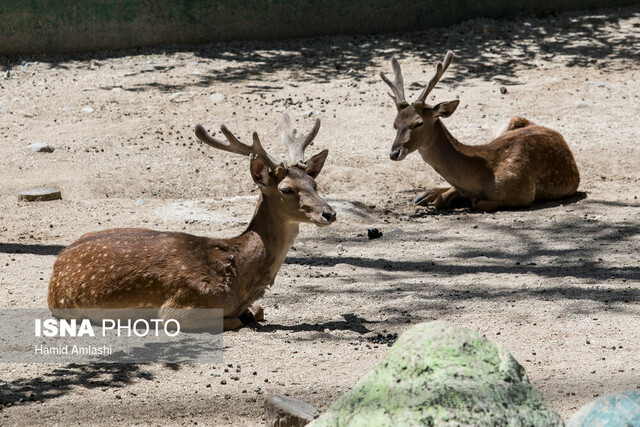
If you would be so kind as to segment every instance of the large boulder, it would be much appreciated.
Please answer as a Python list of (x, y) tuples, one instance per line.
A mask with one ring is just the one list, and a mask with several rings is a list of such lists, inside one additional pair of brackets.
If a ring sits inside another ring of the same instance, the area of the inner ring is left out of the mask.
[(563, 422), (560, 416), (544, 402), (539, 393), (533, 389), (522, 366), (506, 351), (474, 331), (461, 328), (445, 322), (437, 321), (417, 325), (402, 334), (382, 361), (324, 414), (314, 421), (313, 426), (412, 426), (416, 425), (531, 426), (562, 426)]
[(567, 427), (591, 427), (608, 426), (612, 427), (619, 426), (640, 426), (640, 391), (636, 390), (631, 390), (610, 394), (603, 396), (581, 408), (567, 423)]

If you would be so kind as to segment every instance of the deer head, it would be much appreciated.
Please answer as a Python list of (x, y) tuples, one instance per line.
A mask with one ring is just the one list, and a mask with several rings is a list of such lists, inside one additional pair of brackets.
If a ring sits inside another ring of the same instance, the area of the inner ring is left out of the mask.
[(337, 212), (317, 194), (317, 185), (315, 181), (323, 166), (328, 154), (328, 150), (324, 150), (304, 162), (304, 151), (317, 135), (321, 121), (317, 119), (313, 128), (307, 135), (298, 138), (296, 130), (292, 127), (289, 115), (284, 113), (277, 128), (288, 151), (289, 159), (288, 163), (280, 162), (264, 150), (257, 133), (253, 132), (253, 144), (249, 146), (239, 141), (224, 124), (220, 128), (227, 141), (213, 137), (200, 125), (196, 125), (195, 134), (203, 142), (218, 149), (250, 157), (250, 172), (253, 180), (258, 186), (264, 199), (268, 200), (274, 212), (288, 221), (298, 223), (303, 222), (326, 226), (335, 221)]
[(434, 142), (434, 130), (436, 122), (441, 118), (449, 117), (455, 110), (459, 104), (458, 100), (445, 102), (432, 106), (425, 102), (428, 95), (436, 85), (450, 64), (453, 58), (453, 53), (448, 51), (443, 62), (438, 62), (436, 66), (436, 73), (414, 103), (409, 104), (405, 99), (402, 74), (400, 66), (396, 58), (392, 59), (392, 66), (394, 73), (394, 81), (389, 80), (384, 73), (380, 72), (381, 79), (392, 89), (391, 97), (395, 102), (398, 112), (394, 124), (397, 134), (391, 149), (390, 158), (395, 161), (403, 160), (407, 155), (424, 145)]

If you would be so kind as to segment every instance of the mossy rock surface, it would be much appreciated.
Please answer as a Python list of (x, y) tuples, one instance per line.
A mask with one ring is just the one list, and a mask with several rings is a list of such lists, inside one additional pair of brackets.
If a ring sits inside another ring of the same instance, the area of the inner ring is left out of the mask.
[(417, 325), (403, 333), (382, 361), (324, 414), (314, 422), (312, 426), (442, 426), (446, 425), (499, 426), (563, 426), (560, 416), (544, 402), (540, 394), (533, 389), (523, 368), (510, 354), (475, 331), (464, 329), (445, 322), (437, 321)]

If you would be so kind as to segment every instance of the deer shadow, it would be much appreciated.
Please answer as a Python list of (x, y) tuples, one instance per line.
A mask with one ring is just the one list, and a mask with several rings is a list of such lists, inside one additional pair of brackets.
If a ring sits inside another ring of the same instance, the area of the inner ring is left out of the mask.
[(338, 321), (332, 321), (316, 324), (302, 323), (291, 325), (285, 325), (269, 323), (264, 325), (256, 322), (246, 325), (257, 332), (264, 332), (268, 333), (277, 331), (304, 332), (325, 332), (325, 330), (333, 331), (335, 330), (355, 332), (362, 335), (372, 331), (365, 326), (365, 323), (371, 324), (376, 322), (367, 320), (354, 314), (341, 314), (344, 320)]
[[(449, 207), (445, 209), (437, 209), (431, 205), (423, 207), (425, 209), (420, 209), (410, 216), (410, 218), (418, 218), (432, 216), (448, 216), (463, 213), (467, 213), (484, 214), (480, 211), (474, 210), (470, 199), (463, 197), (458, 197), (452, 201)], [(498, 211), (514, 211), (529, 212), (564, 206), (569, 206), (587, 199), (587, 192), (579, 191), (573, 195), (557, 199), (536, 202), (529, 206), (509, 208), (503, 208)]]

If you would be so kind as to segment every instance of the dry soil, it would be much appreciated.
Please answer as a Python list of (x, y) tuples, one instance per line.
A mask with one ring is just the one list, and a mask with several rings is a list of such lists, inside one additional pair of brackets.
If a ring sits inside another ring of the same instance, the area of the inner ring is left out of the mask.
[[(318, 181), (320, 193), (338, 210), (338, 221), (329, 228), (303, 227), (273, 286), (262, 301), (267, 319), (260, 325), (224, 334), (224, 364), (82, 366), (78, 365), (3, 364), (0, 380), (0, 424), (209, 424), (260, 425), (266, 393), (286, 394), (310, 402), (322, 412), (383, 357), (394, 337), (413, 324), (438, 318), (478, 330), (511, 352), (525, 368), (533, 384), (565, 418), (596, 397), (617, 390), (640, 389), (640, 209), (640, 82), (640, 7), (506, 21), (476, 20), (448, 28), (409, 34), (327, 38), (293, 41), (176, 46), (65, 57), (1, 58), (0, 83), (0, 308), (46, 307), (47, 284), (57, 252), (84, 233), (112, 227), (145, 227), (220, 237), (238, 235), (248, 223), (257, 195), (245, 159), (204, 147), (192, 134), (196, 122), (214, 130), (223, 122), (245, 141), (255, 129), (274, 153), (284, 153), (274, 128), (280, 114), (288, 110), (302, 130), (309, 129), (315, 116), (322, 119), (322, 128), (308, 154), (328, 147), (331, 154)], [(401, 163), (389, 161), (395, 109), (377, 72), (390, 70), (389, 59), (399, 57), (410, 97), (416, 96), (448, 48), (456, 52), (453, 64), (432, 95), (436, 101), (459, 98), (462, 104), (445, 125), (464, 143), (481, 144), (512, 115), (519, 115), (562, 132), (575, 154), (582, 176), (579, 196), (526, 209), (483, 214), (464, 208), (440, 212), (411, 202), (422, 189), (443, 184), (441, 178), (414, 153)], [(18, 202), (19, 190), (49, 185), (63, 190), (60, 202)], [(27, 145), (43, 141), (56, 147), (54, 153), (33, 153)], [(368, 240), (367, 228), (381, 229), (383, 238)]]

